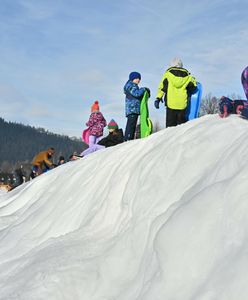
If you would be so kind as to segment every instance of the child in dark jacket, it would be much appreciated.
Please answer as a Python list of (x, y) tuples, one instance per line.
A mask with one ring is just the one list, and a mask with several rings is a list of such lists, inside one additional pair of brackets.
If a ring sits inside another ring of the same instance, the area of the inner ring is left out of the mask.
[(101, 146), (109, 147), (114, 146), (123, 142), (124, 140), (123, 134), (123, 130), (118, 128), (118, 124), (112, 119), (108, 125), (109, 132), (108, 136), (102, 139), (98, 142), (98, 145), (103, 145)]
[(118, 124), (112, 119), (108, 125), (109, 133), (107, 137), (103, 138), (96, 144), (94, 144), (81, 153), (81, 156), (86, 156), (89, 154), (94, 152), (105, 148), (110, 147), (123, 143), (124, 140), (123, 135), (123, 130), (118, 128)]
[(87, 123), (86, 124), (89, 128), (90, 133), (89, 142), (89, 147), (90, 147), (100, 141), (100, 140), (103, 135), (103, 130), (106, 125), (106, 121), (102, 114), (99, 110), (99, 102), (97, 101), (95, 101), (91, 108), (91, 114), (89, 119)]
[(139, 88), (138, 85), (141, 79), (141, 74), (137, 72), (131, 72), (129, 75), (129, 79), (125, 85), (124, 88), (124, 92), (126, 96), (125, 101), (125, 109), (126, 113), (127, 121), (125, 132), (125, 141), (132, 140), (134, 139), (135, 131), (137, 123), (138, 117), (140, 114), (140, 104), (143, 96), (146, 90), (149, 94), (150, 97), (150, 90), (147, 88)]

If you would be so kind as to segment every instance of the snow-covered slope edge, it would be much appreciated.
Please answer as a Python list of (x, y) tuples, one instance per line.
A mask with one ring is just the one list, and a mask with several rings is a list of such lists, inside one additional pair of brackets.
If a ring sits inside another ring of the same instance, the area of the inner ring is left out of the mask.
[(0, 195), (0, 299), (74, 299), (111, 300), (202, 299), (235, 300), (245, 299), (248, 292), (246, 281), (248, 274), (247, 254), (248, 222), (246, 212), (248, 208), (247, 193), (248, 182), (247, 155), (248, 143), (247, 122), (234, 115), (223, 120), (215, 116), (207, 116), (174, 128), (169, 128), (142, 140), (130, 142), (95, 153), (79, 161), (66, 164), (5, 195)]

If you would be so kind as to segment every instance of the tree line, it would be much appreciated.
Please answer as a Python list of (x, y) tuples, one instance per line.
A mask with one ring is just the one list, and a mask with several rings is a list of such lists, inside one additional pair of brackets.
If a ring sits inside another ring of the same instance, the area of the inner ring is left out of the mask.
[[(210, 92), (209, 94), (208, 94), (202, 98), (201, 103), (200, 111), (199, 116), (201, 116), (209, 114), (215, 114), (219, 113), (219, 109), (220, 97), (213, 96)], [(243, 98), (239, 95), (237, 95), (234, 93), (230, 95), (227, 95), (227, 97), (233, 100), (241, 99)]]
[[(37, 153), (46, 149), (49, 147), (54, 147), (56, 151), (54, 158), (56, 162), (61, 155), (67, 159), (74, 151), (81, 153), (88, 146), (79, 139), (73, 138), (73, 139), (66, 136), (52, 133), (42, 128), (36, 128), (31, 126), (13, 122), (8, 122), (1, 118), (0, 119), (0, 170), (10, 171), (17, 167), (21, 163), (30, 165), (33, 158)], [(219, 104), (220, 98), (214, 96), (210, 93), (202, 98), (199, 116), (202, 116), (208, 114), (215, 114), (219, 112)], [(161, 130), (165, 126), (161, 126), (157, 120), (154, 124), (154, 132)], [(238, 95), (233, 94), (227, 97), (233, 99), (240, 99), (242, 98)]]
[(39, 152), (45, 150), (50, 147), (54, 147), (55, 151), (54, 160), (57, 161), (60, 156), (64, 156), (66, 160), (73, 152), (81, 153), (88, 146), (79, 139), (73, 138), (63, 135), (52, 133), (42, 128), (37, 128), (27, 125), (6, 121), (2, 118), (0, 118), (0, 169), (4, 171), (11, 171), (19, 164), (30, 164), (34, 156)]

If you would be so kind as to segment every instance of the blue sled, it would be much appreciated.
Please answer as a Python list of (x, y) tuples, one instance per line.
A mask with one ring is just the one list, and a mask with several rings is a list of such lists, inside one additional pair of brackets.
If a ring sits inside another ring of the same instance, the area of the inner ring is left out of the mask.
[(187, 114), (186, 112), (189, 121), (190, 120), (197, 118), (199, 113), (201, 101), (202, 91), (202, 87), (201, 83), (197, 82), (197, 88), (194, 94), (192, 94), (187, 111)]

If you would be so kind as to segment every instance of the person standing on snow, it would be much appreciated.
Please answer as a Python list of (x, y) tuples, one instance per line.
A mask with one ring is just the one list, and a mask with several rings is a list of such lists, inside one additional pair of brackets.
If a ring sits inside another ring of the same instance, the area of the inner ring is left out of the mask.
[(118, 125), (113, 119), (109, 122), (108, 126), (109, 134), (98, 142), (98, 143), (93, 145), (82, 152), (80, 155), (82, 157), (86, 156), (92, 153), (105, 148), (110, 147), (123, 143), (124, 139), (123, 138), (123, 130), (121, 129), (119, 129)]
[(197, 85), (195, 78), (191, 76), (189, 72), (183, 66), (182, 60), (178, 58), (174, 58), (170, 64), (170, 68), (166, 70), (159, 84), (158, 91), (156, 99), (154, 103), (156, 109), (159, 109), (159, 103), (163, 101), (163, 96), (166, 108), (166, 127), (175, 126), (187, 122), (186, 112), (190, 96), (194, 93)]
[(248, 100), (248, 65), (243, 71), (241, 76), (241, 80), (244, 90), (247, 100)]
[(132, 140), (134, 139), (135, 131), (137, 123), (138, 117), (140, 114), (140, 104), (145, 91), (147, 91), (150, 97), (150, 90), (144, 87), (140, 89), (138, 85), (141, 80), (141, 74), (137, 72), (131, 72), (129, 75), (129, 79), (125, 85), (124, 88), (124, 94), (126, 95), (125, 102), (125, 109), (127, 120), (124, 139), (125, 141)]
[(87, 123), (86, 124), (89, 128), (90, 133), (89, 140), (89, 147), (91, 147), (93, 145), (98, 143), (103, 135), (103, 132), (104, 128), (107, 124), (105, 119), (100, 111), (99, 106), (99, 102), (97, 101), (95, 101), (93, 105), (91, 107), (91, 114), (89, 119)]

